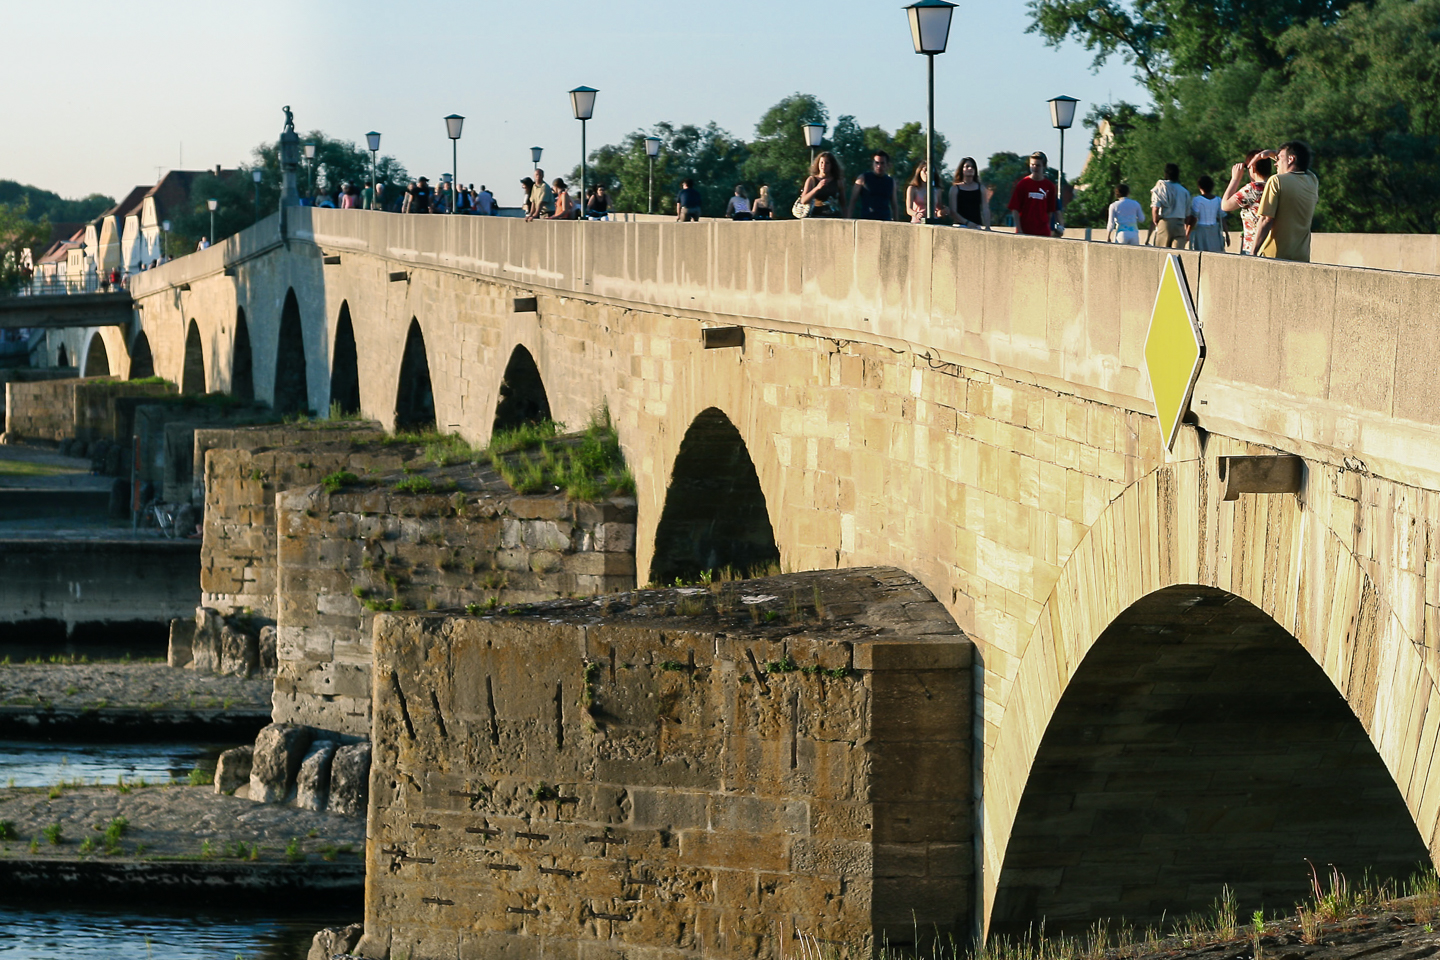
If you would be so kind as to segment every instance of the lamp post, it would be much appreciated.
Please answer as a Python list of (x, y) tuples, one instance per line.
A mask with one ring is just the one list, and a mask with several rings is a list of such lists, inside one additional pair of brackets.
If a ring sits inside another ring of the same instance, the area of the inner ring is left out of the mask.
[(1060, 182), (1057, 186), (1057, 210), (1064, 211), (1063, 174), (1064, 146), (1064, 132), (1072, 125), (1078, 99), (1066, 96), (1059, 96), (1049, 100), (1052, 126), (1060, 131), (1060, 145), (1058, 173)]
[(583, 221), (587, 215), (585, 190), (587, 175), (586, 123), (592, 116), (597, 90), (586, 86), (581, 86), (569, 91), (574, 117), (582, 122), (582, 149), (581, 210), (580, 217)]
[(532, 160), (532, 165), (537, 168), (538, 168), (542, 156), (543, 148), (538, 146), (533, 146), (530, 148)]
[(215, 213), (218, 206), (218, 199), (211, 198), (207, 200), (207, 204), (210, 215), (210, 244), (213, 245), (216, 239), (215, 232)]
[(822, 145), (826, 128), (825, 124), (816, 122), (802, 123), (805, 141), (810, 150), (811, 159), (813, 164), (817, 151)]
[(263, 171), (257, 168), (252, 171), (252, 177), (254, 185), (254, 207), (255, 215), (254, 219), (258, 224), (259, 214), (258, 194), (259, 186), (263, 177)]
[(654, 164), (662, 142), (658, 137), (651, 136), (645, 138), (644, 143), (649, 165), (649, 182), (647, 208), (649, 214), (654, 214), (653, 185)]
[(167, 219), (162, 221), (161, 225), (162, 231), (162, 262), (169, 256), (168, 251), (168, 234), (171, 228), (171, 221)]
[(378, 162), (377, 158), (381, 137), (379, 132), (372, 131), (366, 134), (368, 148), (372, 155), (371, 204), (371, 210), (379, 208)]
[(458, 205), (458, 141), (461, 135), (464, 120), (463, 116), (453, 114), (444, 118), (446, 123), (447, 135), (452, 140), (452, 172), (449, 203), (449, 213), (456, 214)]
[(905, 8), (908, 13), (915, 53), (927, 55), (928, 77), (928, 100), (926, 154), (927, 223), (939, 216), (935, 206), (935, 181), (933, 147), (934, 125), (934, 56), (945, 52), (953, 11), (956, 5), (948, 0), (917, 0)]
[(314, 201), (313, 178), (313, 162), (315, 158), (317, 149), (317, 144), (313, 141), (308, 141), (304, 143), (304, 155), (307, 162), (307, 192), (311, 194), (310, 200), (312, 206)]

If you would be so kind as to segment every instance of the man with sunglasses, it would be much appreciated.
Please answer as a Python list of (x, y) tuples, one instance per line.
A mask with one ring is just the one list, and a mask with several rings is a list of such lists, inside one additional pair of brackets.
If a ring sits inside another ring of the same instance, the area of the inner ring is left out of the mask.
[[(876, 150), (872, 156), (871, 169), (861, 173), (855, 182), (845, 216), (863, 219), (891, 221), (896, 219), (895, 212), (898, 207), (896, 182), (888, 171), (890, 159), (887, 152)], [(857, 199), (859, 203), (858, 213), (856, 209)]]

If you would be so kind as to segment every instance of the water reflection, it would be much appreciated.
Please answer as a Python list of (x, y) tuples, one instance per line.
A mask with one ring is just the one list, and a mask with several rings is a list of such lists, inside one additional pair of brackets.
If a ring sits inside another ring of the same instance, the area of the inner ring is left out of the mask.
[(258, 912), (244, 913), (171, 915), (62, 907), (36, 907), (0, 904), (0, 960), (70, 960), (86, 958), (113, 960), (284, 960), (304, 960), (316, 930), (349, 922), (332, 916), (299, 916), (276, 919)]
[(183, 780), (196, 766), (213, 772), (218, 755), (225, 747), (217, 745), (185, 743), (98, 744), (0, 740), (0, 786), (39, 787), (80, 779), (86, 783), (114, 784), (119, 776), (128, 781), (144, 779), (151, 783), (162, 783), (174, 778)]

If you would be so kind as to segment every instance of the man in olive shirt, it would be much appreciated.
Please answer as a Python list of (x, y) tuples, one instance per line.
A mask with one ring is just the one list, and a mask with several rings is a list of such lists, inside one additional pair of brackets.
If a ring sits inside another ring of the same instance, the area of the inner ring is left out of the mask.
[(1310, 171), (1311, 151), (1308, 145), (1300, 141), (1289, 141), (1281, 146), (1277, 152), (1265, 151), (1262, 156), (1275, 157), (1277, 174), (1267, 181), (1257, 210), (1260, 215), (1254, 243), (1258, 256), (1309, 263), (1312, 217), (1318, 198), (1318, 178)]

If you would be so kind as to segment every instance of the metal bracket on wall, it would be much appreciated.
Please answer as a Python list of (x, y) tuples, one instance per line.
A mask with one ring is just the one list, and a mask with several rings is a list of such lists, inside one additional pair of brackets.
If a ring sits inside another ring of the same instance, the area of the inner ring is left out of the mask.
[(388, 274), (388, 278), (390, 282), (408, 282), (410, 275), (408, 271), (393, 271)]
[(1234, 501), (1242, 494), (1298, 493), (1303, 489), (1304, 461), (1302, 457), (1291, 455), (1268, 456), (1221, 456), (1218, 462), (1218, 477), (1222, 486), (1222, 501)]
[(517, 313), (538, 312), (538, 297), (526, 297), (512, 299), (512, 312)]
[(710, 349), (739, 347), (744, 348), (744, 328), (739, 326), (702, 327), (702, 340), (704, 349)]
[(181, 291), (187, 292), (191, 290), (191, 285), (188, 283), (183, 283), (177, 288)]
[(235, 277), (238, 273), (237, 268), (233, 266), (226, 266), (222, 274), (227, 277)]
[(341, 256), (337, 254), (323, 256), (323, 263), (327, 265), (339, 265), (341, 262)]

